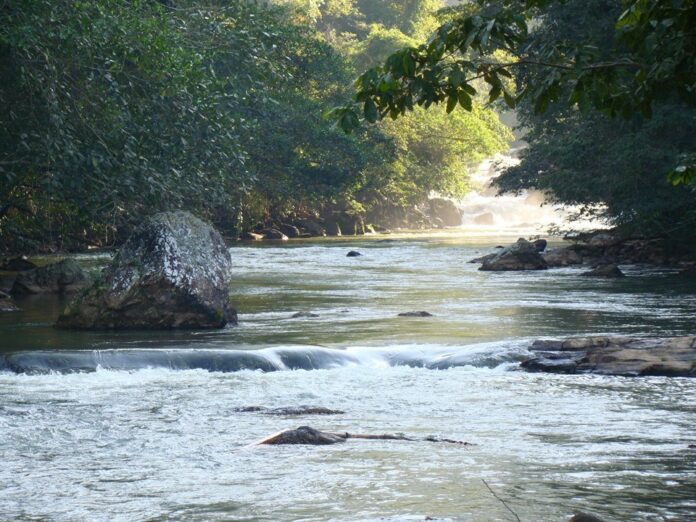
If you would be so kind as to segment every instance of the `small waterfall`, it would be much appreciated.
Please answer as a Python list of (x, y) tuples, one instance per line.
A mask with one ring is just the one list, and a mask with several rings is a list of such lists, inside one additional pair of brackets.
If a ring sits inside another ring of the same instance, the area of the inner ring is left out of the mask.
[(577, 209), (570, 207), (560, 208), (547, 202), (543, 193), (535, 190), (524, 191), (519, 194), (511, 194), (497, 195), (497, 188), (490, 184), (505, 168), (519, 164), (520, 160), (516, 157), (519, 149), (512, 149), (508, 154), (499, 154), (482, 162), (470, 177), (474, 190), (457, 203), (462, 211), (462, 228), (468, 231), (486, 234), (509, 233), (517, 233), (521, 235), (544, 234), (553, 228), (579, 230), (596, 228), (601, 225), (597, 221), (572, 219)]

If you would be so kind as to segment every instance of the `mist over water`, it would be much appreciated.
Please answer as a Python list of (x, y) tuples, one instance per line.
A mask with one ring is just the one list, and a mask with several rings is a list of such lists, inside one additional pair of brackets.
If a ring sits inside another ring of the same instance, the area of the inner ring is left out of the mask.
[[(481, 483), (484, 478), (524, 520), (562, 520), (578, 509), (593, 512), (609, 520), (688, 520), (696, 517), (696, 451), (687, 448), (694, 440), (696, 383), (689, 379), (541, 375), (519, 372), (518, 363), (532, 338), (587, 334), (676, 335), (693, 333), (696, 292), (670, 271), (625, 266), (626, 279), (596, 280), (579, 276), (583, 269), (568, 268), (537, 273), (484, 273), (466, 261), (516, 239), (515, 235), (480, 238), (453, 229), (433, 235), (238, 246), (231, 249), (236, 270), (232, 291), (241, 326), (206, 332), (70, 332), (54, 330), (50, 325), (64, 303), (57, 299), (20, 299), (21, 313), (0, 315), (0, 459), (0, 518), (67, 520), (422, 520), (427, 516), (456, 520), (511, 520), (511, 515)], [(476, 444), (467, 448), (421, 442), (351, 441), (332, 447), (270, 447), (247, 449), (247, 445), (275, 431), (307, 424), (321, 430), (448, 437)], [(243, 406), (285, 407), (302, 405), (322, 406), (347, 412), (339, 416), (274, 416), (236, 411)], [(431, 318), (397, 317), (400, 312), (429, 310)], [(360, 250), (364, 257), (346, 258), (347, 250)], [(291, 318), (297, 312), (313, 312), (317, 317)]]
[(498, 189), (491, 183), (504, 169), (519, 164), (518, 154), (524, 146), (512, 150), (507, 154), (499, 154), (482, 162), (470, 176), (472, 191), (464, 198), (457, 203), (463, 211), (462, 226), (469, 234), (486, 235), (506, 233), (517, 233), (523, 235), (545, 234), (551, 229), (574, 231), (597, 229), (607, 225), (599, 219), (578, 218), (579, 207), (561, 207), (550, 202), (541, 191), (525, 190), (518, 194), (498, 194)]

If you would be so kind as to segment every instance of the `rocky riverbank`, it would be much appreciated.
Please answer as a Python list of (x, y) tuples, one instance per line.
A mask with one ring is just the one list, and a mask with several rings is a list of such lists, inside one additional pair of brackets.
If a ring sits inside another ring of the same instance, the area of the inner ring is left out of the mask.
[(580, 374), (584, 373), (621, 376), (667, 376), (696, 377), (696, 336), (689, 336), (669, 338), (641, 338), (609, 336), (571, 338), (560, 340), (537, 340), (532, 343), (530, 350), (534, 355), (521, 363), (521, 367), (526, 371), (569, 374)]

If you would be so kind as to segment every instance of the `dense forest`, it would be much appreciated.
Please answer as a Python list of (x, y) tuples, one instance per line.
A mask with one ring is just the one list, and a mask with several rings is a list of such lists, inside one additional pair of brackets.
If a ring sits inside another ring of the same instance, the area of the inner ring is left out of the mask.
[[(630, 40), (616, 41), (615, 27), (623, 8), (619, 0), (567, 1), (446, 2), (439, 0), (278, 0), (266, 3), (240, 1), (150, 0), (39, 0), (4, 2), (0, 14), (0, 249), (13, 251), (74, 250), (117, 243), (146, 215), (160, 209), (185, 208), (209, 219), (230, 236), (265, 225), (305, 218), (342, 221), (344, 228), (406, 216), (433, 193), (457, 198), (470, 190), (467, 171), (484, 158), (507, 149), (513, 135), (497, 116), (507, 105), (516, 109), (530, 145), (520, 166), (507, 171), (498, 182), (502, 190), (543, 189), (556, 203), (577, 205), (635, 233), (693, 239), (696, 222), (693, 184), (674, 185), (666, 177), (678, 157), (689, 157), (696, 148), (696, 113), (693, 106), (693, 37), (683, 33), (693, 19), (693, 3), (686, 1), (666, 27), (681, 40), (662, 40), (657, 63), (670, 74), (689, 88), (678, 93), (654, 82), (648, 95), (627, 97), (610, 73), (582, 75), (568, 88), (561, 68), (554, 77), (541, 67), (500, 68), (520, 48), (528, 65), (550, 59), (549, 51), (577, 52), (578, 61), (610, 56)], [(396, 94), (426, 66), (420, 100)], [(372, 66), (357, 82), (360, 111), (340, 107), (353, 96), (353, 79)], [(578, 105), (595, 105), (603, 100), (605, 113), (578, 109)], [(359, 126), (362, 117), (379, 125)], [(483, 66), (475, 57), (494, 58)]]
[(438, 24), (439, 0), (409, 2), (333, 1), (324, 2), (286, 1), (267, 6), (249, 2), (141, 1), (88, 0), (84, 2), (41, 0), (5, 3), (0, 12), (0, 111), (0, 242), (7, 250), (76, 249), (119, 242), (143, 216), (160, 209), (184, 208), (205, 216), (230, 235), (276, 220), (337, 215), (359, 216), (412, 208), (433, 192), (456, 197), (468, 191), (466, 169), (490, 154), (505, 150), (511, 134), (492, 109), (478, 104), (472, 112), (447, 115), (444, 110), (416, 113), (403, 121), (357, 132), (349, 137), (322, 116), (325, 111), (349, 98), (352, 80), (364, 66), (378, 63), (397, 48), (423, 38)]

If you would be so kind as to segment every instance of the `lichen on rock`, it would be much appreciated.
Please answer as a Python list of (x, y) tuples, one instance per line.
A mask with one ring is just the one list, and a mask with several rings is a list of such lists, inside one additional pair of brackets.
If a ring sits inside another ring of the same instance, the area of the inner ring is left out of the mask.
[(229, 284), (231, 276), (231, 256), (220, 234), (210, 225), (187, 212), (178, 211), (159, 213), (143, 222), (134, 232), (96, 282), (76, 298), (58, 319), (57, 327), (84, 329), (160, 329), (183, 328), (218, 328), (237, 321), (236, 313), (229, 305)]

